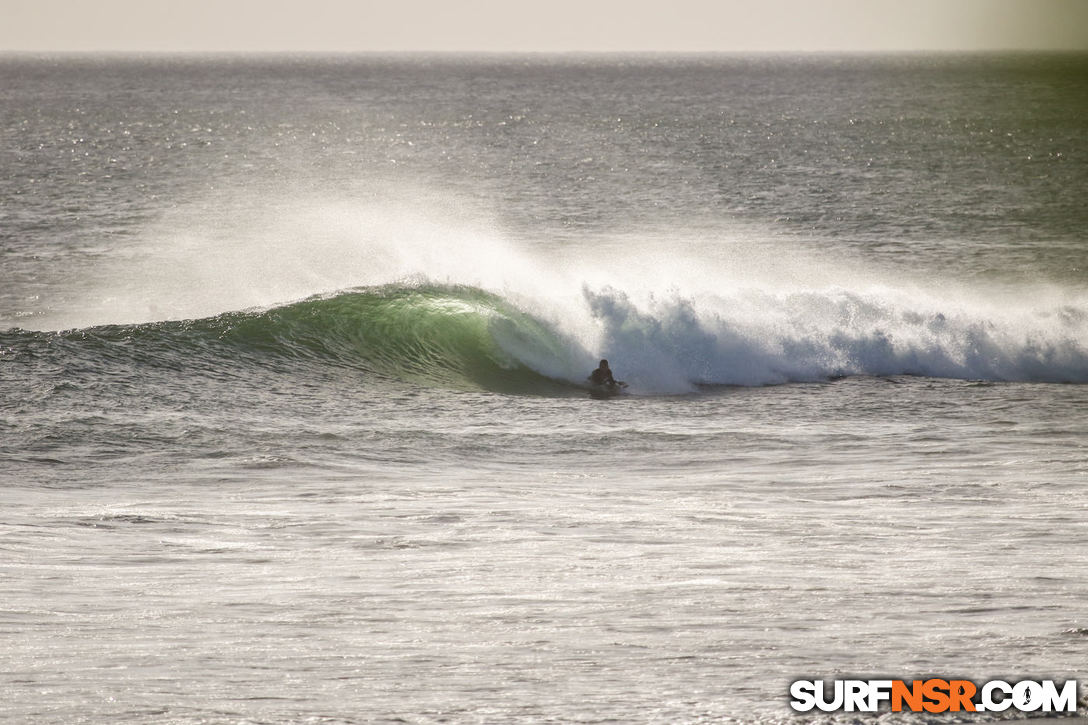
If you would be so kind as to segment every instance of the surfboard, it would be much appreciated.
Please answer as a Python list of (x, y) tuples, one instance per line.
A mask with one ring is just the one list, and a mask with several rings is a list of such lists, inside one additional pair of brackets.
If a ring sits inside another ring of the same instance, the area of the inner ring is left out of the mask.
[(590, 385), (589, 390), (590, 397), (597, 399), (605, 399), (615, 397), (623, 394), (627, 384), (621, 381), (612, 384)]

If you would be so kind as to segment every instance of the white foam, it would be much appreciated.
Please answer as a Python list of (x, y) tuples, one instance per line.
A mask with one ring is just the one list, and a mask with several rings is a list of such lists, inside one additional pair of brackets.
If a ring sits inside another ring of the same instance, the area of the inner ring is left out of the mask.
[(1019, 299), (970, 299), (962, 289), (950, 297), (918, 288), (876, 287), (862, 290), (835, 288), (784, 291), (749, 289), (721, 295), (673, 296), (638, 305), (624, 292), (616, 290), (585, 291), (592, 311), (603, 326), (602, 350), (627, 366), (629, 379), (650, 391), (681, 392), (695, 383), (752, 385), (816, 380), (845, 375), (914, 375), (968, 379), (1070, 382), (1088, 382), (1088, 316), (1084, 300), (1070, 304), (1038, 299), (1025, 291)]

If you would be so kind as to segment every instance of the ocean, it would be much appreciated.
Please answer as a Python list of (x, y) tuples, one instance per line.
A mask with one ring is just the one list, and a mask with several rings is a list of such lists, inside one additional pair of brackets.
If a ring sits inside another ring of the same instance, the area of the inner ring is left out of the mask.
[[(799, 717), (788, 704), (794, 679), (963, 677), (976, 681), (1088, 677), (1088, 55), (598, 56), (2, 56), (0, 69), (0, 720), (26, 723), (855, 722), (856, 712)], [(585, 378), (603, 357), (628, 388), (609, 400), (592, 397)], [(1007, 713), (881, 716), (881, 722), (990, 721)]]

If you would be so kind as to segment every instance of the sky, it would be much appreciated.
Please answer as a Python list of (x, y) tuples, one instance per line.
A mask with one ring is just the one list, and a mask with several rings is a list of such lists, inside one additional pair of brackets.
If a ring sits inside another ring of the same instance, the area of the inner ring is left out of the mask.
[(678, 52), (992, 50), (1088, 50), (1088, 0), (183, 0), (0, 0), (0, 51), (297, 52), (475, 51), (480, 52)]

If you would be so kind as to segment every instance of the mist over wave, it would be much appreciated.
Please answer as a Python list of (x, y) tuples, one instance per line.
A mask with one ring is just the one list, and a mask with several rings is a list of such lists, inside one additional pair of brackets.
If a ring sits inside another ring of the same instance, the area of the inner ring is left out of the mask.
[(1088, 383), (1088, 296), (1049, 284), (991, 287), (948, 279), (913, 280), (841, 259), (821, 258), (766, 230), (720, 228), (711, 233), (655, 230), (546, 246), (546, 240), (512, 240), (481, 211), (421, 189), (399, 196), (337, 201), (299, 198), (229, 205), (230, 213), (185, 208), (165, 218), (125, 255), (107, 261), (84, 300), (32, 321), (39, 330), (213, 318), (218, 321), (200, 328), (208, 335), (257, 335), (271, 355), (305, 352), (339, 364), (355, 364), (379, 375), (488, 389), (544, 392), (548, 380), (580, 385), (598, 357), (607, 357), (636, 393), (685, 393), (704, 385), (754, 385), (823, 380), (846, 375), (912, 375), (970, 379)]

